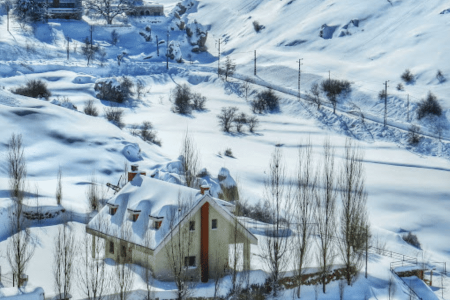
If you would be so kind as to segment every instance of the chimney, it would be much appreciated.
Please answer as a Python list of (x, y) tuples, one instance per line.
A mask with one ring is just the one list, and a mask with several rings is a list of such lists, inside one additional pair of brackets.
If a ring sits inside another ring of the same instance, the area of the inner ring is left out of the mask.
[(144, 172), (139, 172), (139, 168), (138, 164), (135, 164), (131, 165), (131, 170), (132, 171), (128, 172), (128, 182), (132, 181), (136, 174), (139, 173), (144, 176), (146, 176), (146, 173)]
[(203, 181), (202, 185), (200, 187), (200, 193), (203, 195), (205, 195), (205, 192), (209, 193), (210, 186), (208, 185), (206, 181)]

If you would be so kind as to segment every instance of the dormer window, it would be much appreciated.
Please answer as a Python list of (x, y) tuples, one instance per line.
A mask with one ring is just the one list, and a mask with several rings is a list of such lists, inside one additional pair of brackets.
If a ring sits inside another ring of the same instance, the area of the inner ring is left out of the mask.
[(158, 230), (161, 226), (162, 225), (163, 217), (151, 216), (150, 214), (149, 219), (153, 221), (153, 225), (152, 227), (156, 230)]
[(110, 204), (108, 204), (109, 208), (109, 212), (111, 216), (115, 215), (117, 211), (118, 207), (118, 205)]
[(163, 221), (154, 221), (154, 229), (158, 230), (161, 226), (162, 222)]
[(136, 222), (138, 220), (139, 216), (139, 215), (141, 211), (139, 210), (128, 209), (129, 213), (129, 220), (133, 221), (131, 222)]

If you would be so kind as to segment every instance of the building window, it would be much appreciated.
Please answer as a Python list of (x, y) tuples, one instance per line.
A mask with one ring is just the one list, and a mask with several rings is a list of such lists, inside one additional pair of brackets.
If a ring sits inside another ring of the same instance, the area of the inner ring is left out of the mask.
[(212, 222), (212, 229), (217, 229), (218, 224), (217, 219), (213, 219)]
[(121, 256), (125, 258), (126, 256), (126, 247), (127, 246), (123, 245), (121, 247)]
[(189, 257), (185, 257), (185, 267), (195, 267), (196, 265), (196, 258), (195, 256), (191, 256)]
[(189, 226), (189, 230), (191, 231), (195, 231), (195, 221), (190, 221)]
[(154, 221), (154, 228), (157, 230), (161, 227), (162, 221)]
[(109, 252), (110, 254), (114, 254), (114, 242), (110, 241), (109, 246)]
[(139, 216), (139, 214), (133, 214), (132, 217), (133, 222), (136, 222)]
[(115, 214), (117, 211), (117, 207), (110, 207), (110, 213), (111, 215), (115, 215)]

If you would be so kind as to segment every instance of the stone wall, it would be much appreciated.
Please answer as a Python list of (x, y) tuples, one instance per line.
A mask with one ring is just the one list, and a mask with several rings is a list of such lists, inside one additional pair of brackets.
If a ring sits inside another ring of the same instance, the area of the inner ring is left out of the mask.
[[(315, 273), (312, 273), (301, 275), (303, 285), (312, 285), (321, 284), (321, 275), (320, 271)], [(290, 289), (298, 287), (300, 281), (298, 276), (287, 277), (283, 278), (279, 281), (280, 285), (286, 289)], [(344, 267), (339, 269), (335, 269), (330, 272), (326, 277), (326, 285), (332, 281), (337, 281), (345, 278), (345, 271)]]

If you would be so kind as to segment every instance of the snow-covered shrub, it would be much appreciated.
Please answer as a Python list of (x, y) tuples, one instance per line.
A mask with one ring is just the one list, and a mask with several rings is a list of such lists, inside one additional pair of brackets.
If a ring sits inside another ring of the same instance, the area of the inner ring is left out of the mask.
[(271, 224), (273, 221), (270, 211), (269, 204), (266, 202), (262, 202), (260, 201), (253, 205), (252, 205), (245, 202), (239, 202), (238, 205), (239, 210), (241, 214), (258, 221)]
[(233, 158), (234, 157), (232, 151), (232, 149), (231, 148), (227, 148), (224, 153), (225, 156)]
[(171, 91), (170, 99), (174, 105), (172, 109), (173, 112), (181, 114), (190, 114), (193, 108), (195, 110), (201, 111), (205, 109), (206, 98), (199, 93), (195, 93), (191, 91), (190, 87), (186, 84), (178, 85), (177, 84), (176, 88)]
[(259, 125), (259, 121), (257, 117), (255, 116), (251, 116), (247, 118), (247, 124), (251, 133), (253, 133), (255, 130)]
[(233, 120), (233, 122), (236, 128), (236, 131), (239, 133), (241, 133), (245, 124), (247, 124), (247, 120), (248, 118), (246, 114), (244, 113), (239, 113)]
[(402, 237), (403, 240), (407, 243), (419, 249), (421, 249), (421, 245), (418, 239), (417, 235), (413, 234), (410, 231), (408, 234), (404, 234)]
[(253, 24), (254, 30), (257, 32), (259, 32), (265, 27), (259, 23), (259, 22), (255, 20), (252, 24)]
[(139, 134), (142, 139), (147, 142), (148, 142), (161, 146), (161, 141), (157, 139), (157, 134), (153, 127), (152, 123), (148, 121), (144, 121), (141, 126)]
[(257, 94), (255, 98), (251, 103), (252, 111), (255, 113), (271, 112), (276, 111), (279, 107), (279, 97), (274, 93), (272, 89), (268, 88), (267, 90), (262, 91), (258, 93)]
[(181, 85), (177, 85), (173, 91), (172, 89), (171, 95), (171, 99), (174, 105), (172, 110), (176, 113), (183, 114), (190, 114), (192, 109), (191, 102), (191, 92), (190, 88), (187, 84), (183, 84)]
[(77, 111), (77, 107), (72, 103), (68, 97), (61, 97), (59, 96), (51, 102), (52, 104), (56, 105), (69, 109)]
[(426, 98), (427, 99), (422, 99), (418, 104), (417, 112), (417, 116), (419, 120), (423, 118), (428, 115), (433, 115), (440, 116), (442, 113), (442, 108), (438, 101), (436, 96), (433, 93), (429, 92)]
[(94, 102), (93, 100), (89, 100), (85, 102), (85, 105), (83, 111), (84, 111), (86, 115), (95, 116), (95, 117), (98, 116), (98, 109), (94, 106)]
[(40, 5), (39, 7), (39, 2), (34, 0), (15, 0), (14, 2), (14, 6), (15, 8), (13, 13), (17, 18), (18, 22), (22, 23), (31, 22), (37, 21), (43, 19), (44, 15), (44, 11), (42, 7)]
[(440, 70), (438, 70), (436, 74), (436, 79), (441, 83), (445, 82), (446, 80), (445, 76), (444, 76), (442, 71)]
[(117, 44), (119, 40), (119, 36), (118, 32), (114, 29), (111, 33), (111, 43), (112, 45), (116, 45)]
[(104, 113), (107, 120), (113, 123), (118, 127), (121, 129), (124, 127), (124, 124), (122, 120), (124, 110), (116, 106), (110, 106), (112, 107), (108, 107), (104, 108)]
[(351, 92), (351, 85), (349, 81), (345, 80), (330, 79), (326, 79), (321, 82), (321, 89), (326, 95), (328, 99), (331, 103), (333, 106), (333, 112), (334, 114), (337, 106), (338, 96), (342, 94), (346, 95), (347, 94)]
[(115, 78), (110, 78), (100, 79), (95, 82), (94, 90), (97, 91), (96, 97), (102, 100), (106, 100), (121, 103), (126, 100), (135, 94), (131, 91), (134, 85), (132, 81), (127, 77), (123, 76), (120, 81)]
[(234, 119), (235, 119), (238, 108), (236, 107), (230, 107), (226, 108), (224, 106), (221, 110), (221, 112), (217, 117), (219, 120), (219, 124), (223, 132), (230, 132), (231, 127)]
[(206, 97), (201, 95), (200, 93), (192, 93), (192, 109), (196, 110), (201, 111), (205, 110)]
[(412, 145), (417, 145), (420, 141), (420, 128), (416, 125), (411, 125), (408, 130), (408, 143)]
[(408, 69), (407, 69), (402, 73), (401, 78), (405, 83), (410, 84), (414, 82), (415, 78), (414, 74)]
[(51, 92), (48, 90), (47, 85), (44, 81), (40, 80), (30, 80), (26, 82), (25, 86), (21, 86), (11, 91), (13, 92), (13, 93), (29, 97), (36, 98), (45, 98), (47, 101), (51, 95)]
[(402, 83), (398, 83), (397, 87), (395, 88), (399, 91), (403, 91), (404, 89), (404, 87)]

